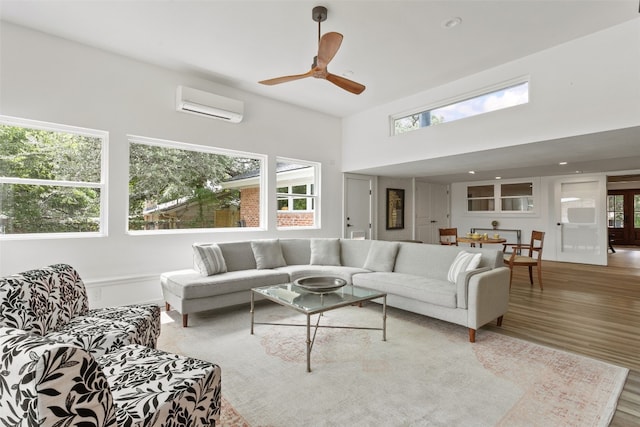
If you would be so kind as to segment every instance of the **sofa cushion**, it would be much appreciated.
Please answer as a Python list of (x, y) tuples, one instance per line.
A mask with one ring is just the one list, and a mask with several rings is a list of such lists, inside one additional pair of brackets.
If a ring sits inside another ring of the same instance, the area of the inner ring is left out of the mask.
[(219, 246), (214, 243), (208, 244), (193, 244), (194, 256), (194, 265), (202, 276), (209, 276), (215, 274), (223, 273), (227, 271), (226, 263), (221, 250)]
[(314, 265), (341, 266), (340, 257), (340, 243), (339, 239), (311, 239), (310, 244), (311, 251), (310, 264)]
[(269, 269), (279, 267), (286, 265), (286, 262), (283, 256), (281, 247), (278, 239), (273, 239), (271, 240), (259, 240), (251, 241), (251, 246), (256, 263), (257, 269)]
[(374, 271), (381, 272), (389, 272), (393, 271), (395, 261), (399, 246), (399, 244), (395, 242), (377, 241), (373, 241), (371, 245), (363, 268)]
[(161, 276), (161, 282), (163, 289), (177, 296), (182, 299), (190, 299), (222, 295), (237, 292), (247, 291), (254, 287), (288, 283), (289, 279), (288, 273), (269, 269), (263, 270), (254, 269), (250, 270), (233, 271), (217, 275), (203, 277), (196, 271), (192, 269), (163, 273)]
[(400, 273), (382, 272), (373, 272), (364, 274), (355, 274), (352, 279), (354, 285), (384, 292), (388, 294), (397, 295), (419, 301), (450, 308), (457, 308), (456, 285), (444, 280)]
[(450, 266), (447, 278), (450, 282), (455, 283), (459, 274), (464, 271), (468, 271), (477, 268), (480, 262), (481, 257), (481, 253), (471, 253), (464, 251), (460, 251)]

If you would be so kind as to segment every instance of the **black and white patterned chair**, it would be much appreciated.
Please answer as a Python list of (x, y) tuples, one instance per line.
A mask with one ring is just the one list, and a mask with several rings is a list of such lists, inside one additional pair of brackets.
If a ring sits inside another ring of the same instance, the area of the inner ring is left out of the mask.
[(42, 268), (0, 278), (0, 325), (29, 331), (62, 343), (72, 344), (85, 349), (95, 356), (100, 356), (129, 344), (138, 344), (149, 347), (155, 348), (160, 329), (160, 308), (154, 304), (143, 304), (95, 309), (89, 309), (86, 290), (83, 282), (75, 269), (68, 264), (57, 264)]
[(77, 346), (65, 344), (19, 329), (0, 327), (0, 426), (96, 426), (141, 427), (214, 426), (219, 422), (221, 394), (219, 366), (206, 362), (169, 353), (135, 344), (124, 346), (98, 358)]

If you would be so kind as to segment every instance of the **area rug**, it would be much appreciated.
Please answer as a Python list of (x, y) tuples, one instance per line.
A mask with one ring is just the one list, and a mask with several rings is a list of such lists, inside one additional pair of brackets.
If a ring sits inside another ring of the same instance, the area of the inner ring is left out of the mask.
[[(229, 426), (506, 426), (605, 426), (609, 424), (628, 372), (625, 368), (527, 342), (481, 329), (474, 344), (469, 343), (466, 328), (399, 310), (388, 309), (387, 341), (382, 341), (381, 331), (319, 328), (311, 356), (311, 373), (306, 373), (305, 328), (273, 325), (255, 325), (254, 336), (249, 333), (250, 317), (248, 306), (232, 310), (206, 312), (190, 315), (189, 328), (182, 328), (179, 314), (174, 312), (164, 313), (158, 348), (218, 363), (222, 369), (222, 426)], [(364, 307), (347, 307), (325, 313), (320, 322), (325, 325), (381, 326), (381, 306), (372, 303)], [(256, 321), (303, 324), (306, 317), (275, 304), (266, 302), (256, 305)]]

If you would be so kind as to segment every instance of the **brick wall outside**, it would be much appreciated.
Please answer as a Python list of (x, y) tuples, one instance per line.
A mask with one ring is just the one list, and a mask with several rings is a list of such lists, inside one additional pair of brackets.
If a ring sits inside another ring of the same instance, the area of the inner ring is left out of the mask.
[(314, 216), (313, 212), (281, 212), (283, 211), (277, 213), (277, 225), (280, 227), (314, 226)]
[[(258, 187), (254, 188), (248, 188), (240, 190), (240, 220), (244, 222), (246, 227), (259, 227), (260, 211), (260, 193)], [(281, 211), (277, 213), (277, 225), (280, 227), (289, 227), (314, 226), (314, 212), (294, 212)]]
[(240, 220), (244, 222), (245, 226), (250, 227), (260, 227), (260, 195), (259, 188), (255, 187), (256, 188), (248, 188), (240, 190)]

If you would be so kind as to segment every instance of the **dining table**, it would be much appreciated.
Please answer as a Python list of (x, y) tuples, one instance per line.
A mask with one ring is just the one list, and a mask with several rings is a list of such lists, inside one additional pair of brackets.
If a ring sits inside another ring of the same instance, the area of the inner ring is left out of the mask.
[(475, 247), (477, 243), (481, 249), (484, 244), (501, 244), (506, 243), (507, 240), (504, 238), (485, 238), (479, 237), (481, 238), (463, 237), (459, 236), (456, 241), (459, 243), (468, 243), (471, 247)]

